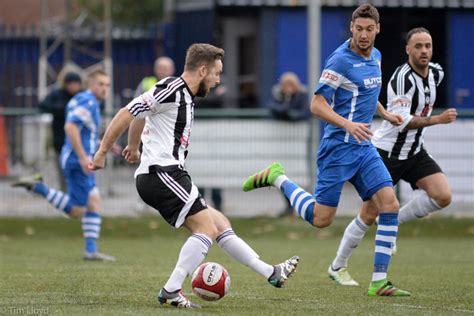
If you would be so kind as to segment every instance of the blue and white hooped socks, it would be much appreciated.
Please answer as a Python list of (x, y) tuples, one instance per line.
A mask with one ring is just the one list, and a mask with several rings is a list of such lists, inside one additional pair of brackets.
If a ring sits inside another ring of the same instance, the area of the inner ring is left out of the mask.
[(398, 230), (398, 213), (386, 213), (379, 213), (379, 220), (376, 233), (375, 240), (374, 270), (372, 278), (372, 282), (387, 279), (387, 272), (392, 253), (392, 246), (396, 241)]
[[(297, 212), (301, 218), (313, 225), (314, 215), (314, 208), (316, 201), (313, 195), (310, 194), (294, 183), (285, 176), (279, 176), (276, 181), (279, 185), (274, 185), (277, 187), (283, 192), (290, 202), (292, 206)], [(281, 177), (283, 181), (278, 181)]]
[(73, 207), (73, 206), (68, 195), (61, 191), (53, 189), (50, 189), (47, 185), (42, 182), (39, 182), (33, 186), (32, 191), (46, 198), (48, 202), (56, 208), (62, 211), (68, 215)]
[(81, 220), (86, 252), (93, 253), (97, 251), (97, 241), (99, 237), (101, 228), (101, 217), (99, 213), (88, 211), (84, 213), (84, 214)]

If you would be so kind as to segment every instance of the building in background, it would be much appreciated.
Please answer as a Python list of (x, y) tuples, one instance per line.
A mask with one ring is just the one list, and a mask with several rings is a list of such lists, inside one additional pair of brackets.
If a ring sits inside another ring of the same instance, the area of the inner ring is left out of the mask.
[[(294, 71), (302, 80), (303, 84), (308, 84), (308, 40), (306, 7), (308, 0), (177, 0), (174, 7), (175, 13), (173, 32), (169, 33), (174, 43), (174, 52), (169, 54), (183, 54), (185, 48), (192, 42), (199, 41), (215, 43), (222, 46), (226, 51), (226, 66), (224, 70), (227, 79), (228, 107), (254, 107), (263, 106), (270, 97), (271, 87), (281, 74), (287, 71)], [(474, 108), (474, 67), (469, 58), (474, 54), (474, 0), (376, 0), (371, 2), (378, 7), (381, 17), (381, 34), (377, 37), (376, 46), (383, 54), (382, 66), (384, 83), (388, 82), (388, 77), (397, 66), (407, 58), (403, 53), (405, 33), (410, 29), (417, 26), (424, 26), (431, 31), (435, 45), (433, 60), (441, 64), (445, 68), (448, 78), (440, 90), (437, 104), (462, 108)], [(321, 22), (321, 65), (332, 50), (349, 37), (349, 26), (350, 14), (361, 1), (355, 0), (321, 0), (322, 7)], [(380, 99), (385, 102), (385, 87)], [(184, 60), (182, 56), (176, 56), (175, 60)]]

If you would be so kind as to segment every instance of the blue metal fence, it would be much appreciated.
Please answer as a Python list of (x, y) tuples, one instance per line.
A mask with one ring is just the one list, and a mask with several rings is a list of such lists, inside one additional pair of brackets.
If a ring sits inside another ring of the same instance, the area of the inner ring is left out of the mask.
[[(0, 27), (0, 79), (2, 83), (0, 87), (0, 107), (33, 108), (37, 106), (38, 68), (38, 63), (40, 55), (39, 37), (11, 31), (5, 32), (5, 29)], [(115, 106), (120, 106), (131, 97), (131, 91), (136, 88), (141, 79), (145, 76), (153, 74), (153, 63), (159, 52), (163, 51), (160, 41), (157, 37), (142, 38), (114, 39), (112, 43), (112, 57), (114, 64), (114, 98), (116, 102)], [(86, 67), (100, 61), (74, 48), (71, 53), (72, 61), (81, 67)], [(49, 58), (49, 62), (56, 73), (61, 69), (64, 60), (63, 47), (59, 46)], [(88, 48), (101, 53), (104, 45), (98, 40), (88, 40), (86, 44)]]

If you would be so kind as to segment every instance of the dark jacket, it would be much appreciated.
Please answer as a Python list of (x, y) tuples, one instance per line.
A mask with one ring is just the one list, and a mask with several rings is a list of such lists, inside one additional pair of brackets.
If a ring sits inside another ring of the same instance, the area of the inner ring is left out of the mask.
[(311, 113), (309, 108), (308, 97), (307, 93), (304, 91), (297, 92), (296, 94), (289, 96), (283, 95), (279, 87), (279, 85), (275, 85), (272, 90), (272, 99), (269, 101), (268, 106), (271, 111), (272, 115), (275, 119), (294, 121), (309, 119), (311, 117)]
[(56, 152), (60, 153), (65, 137), (64, 127), (65, 123), (65, 110), (66, 106), (69, 101), (73, 96), (69, 94), (66, 90), (61, 88), (54, 90), (48, 94), (45, 98), (39, 105), (41, 112), (46, 113), (51, 113), (53, 116), (52, 128), (53, 136), (53, 145)]

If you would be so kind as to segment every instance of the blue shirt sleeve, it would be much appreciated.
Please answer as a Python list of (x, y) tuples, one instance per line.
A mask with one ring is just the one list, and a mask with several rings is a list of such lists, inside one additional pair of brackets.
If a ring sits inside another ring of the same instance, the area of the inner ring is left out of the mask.
[(319, 80), (318, 86), (316, 87), (315, 94), (319, 94), (325, 97), (325, 98), (330, 105), (334, 95), (336, 91), (343, 82), (345, 77), (345, 73), (347, 68), (347, 62), (341, 54), (334, 54), (329, 57), (327, 61), (324, 69)]
[(94, 101), (88, 98), (80, 97), (75, 98), (71, 99), (67, 106), (66, 123), (72, 123), (76, 124), (80, 128), (84, 126), (87, 127), (91, 126), (93, 120), (92, 115), (88, 108), (92, 105)]

